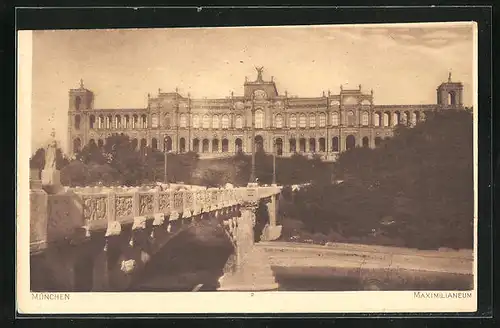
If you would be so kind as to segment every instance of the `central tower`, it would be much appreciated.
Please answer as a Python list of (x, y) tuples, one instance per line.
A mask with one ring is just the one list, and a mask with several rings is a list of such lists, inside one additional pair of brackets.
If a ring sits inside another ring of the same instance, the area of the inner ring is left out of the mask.
[(254, 94), (256, 99), (264, 99), (273, 98), (278, 96), (278, 92), (275, 83), (271, 77), (271, 81), (264, 81), (262, 75), (264, 67), (263, 66), (259, 67), (255, 67), (257, 73), (257, 77), (255, 81), (250, 82), (245, 79), (244, 88), (244, 98), (251, 98)]

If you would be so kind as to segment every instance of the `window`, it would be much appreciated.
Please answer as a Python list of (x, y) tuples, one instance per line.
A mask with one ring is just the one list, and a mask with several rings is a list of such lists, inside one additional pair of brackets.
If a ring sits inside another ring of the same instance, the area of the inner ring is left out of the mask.
[(170, 128), (171, 124), (170, 114), (169, 116), (169, 114), (165, 114), (164, 117), (164, 122), (163, 124), (165, 128)]
[(384, 113), (383, 116), (383, 126), (387, 127), (388, 125), (389, 127), (389, 123), (390, 117), (388, 113)]
[(316, 126), (316, 116), (313, 114), (312, 113), (309, 117), (309, 127), (311, 128), (315, 128)]
[(208, 115), (204, 115), (203, 117), (202, 126), (204, 129), (208, 129), (210, 126), (210, 117)]
[(319, 127), (325, 127), (326, 125), (326, 115), (323, 113), (322, 112), (319, 116)]
[(215, 114), (212, 118), (212, 128), (217, 129), (221, 128), (220, 127), (220, 124), (219, 117), (216, 115)]
[(366, 111), (362, 113), (362, 125), (365, 126), (369, 125), (369, 118), (368, 111), (367, 113)]
[(348, 111), (347, 114), (347, 125), (350, 126), (354, 126), (355, 124), (355, 116), (353, 111)]
[(325, 152), (326, 148), (326, 142), (325, 138), (320, 138), (319, 141), (319, 151), (321, 152)]
[(229, 117), (227, 115), (223, 115), (222, 118), (222, 129), (228, 129), (229, 127)]
[(393, 115), (393, 126), (395, 126), (399, 124), (400, 124), (400, 114), (399, 112), (395, 112)]
[(158, 116), (157, 114), (153, 114), (151, 118), (151, 124), (152, 128), (157, 128), (158, 126)]
[(255, 113), (255, 128), (260, 129), (264, 128), (264, 114), (262, 110), (257, 110)]
[(243, 128), (243, 120), (241, 116), (236, 116), (235, 122), (235, 126), (238, 130), (239, 129)]
[(124, 117), (123, 128), (128, 129), (130, 124), (130, 119), (129, 115), (125, 115)]
[(339, 124), (339, 114), (337, 112), (333, 112), (331, 117), (333, 127), (334, 126), (338, 126)]
[(222, 152), (228, 152), (229, 148), (229, 144), (228, 139), (224, 138), (223, 140), (222, 138)]
[(144, 128), (147, 128), (147, 116), (145, 115), (143, 115), (141, 116), (142, 120), (142, 126), (140, 127)]
[(122, 124), (121, 123), (121, 117), (122, 116), (118, 115), (116, 116), (115, 117), (115, 127), (116, 129), (120, 129)]
[(305, 128), (306, 126), (306, 116), (303, 114), (302, 113), (299, 117), (299, 127), (301, 128)]
[(187, 118), (185, 114), (182, 114), (180, 115), (179, 124), (181, 128), (186, 128), (187, 126)]
[(297, 124), (296, 116), (293, 113), (290, 117), (290, 127), (292, 128), (296, 128)]
[(80, 129), (80, 120), (81, 120), (79, 115), (76, 115), (74, 121), (74, 125), (75, 129)]
[(332, 151), (334, 152), (338, 152), (339, 150), (339, 138), (337, 137), (333, 137), (332, 140)]
[(276, 128), (282, 128), (283, 124), (283, 119), (282, 115), (278, 114), (275, 116), (275, 120), (274, 125)]
[(94, 115), (91, 115), (89, 118), (89, 123), (90, 129), (94, 129), (95, 127), (95, 125), (96, 119)]
[(374, 113), (373, 118), (373, 122), (374, 126), (378, 126), (376, 127), (380, 126), (380, 114), (378, 113)]
[(200, 124), (200, 119), (198, 115), (194, 115), (193, 117), (193, 121), (192, 123), (194, 128), (199, 128)]

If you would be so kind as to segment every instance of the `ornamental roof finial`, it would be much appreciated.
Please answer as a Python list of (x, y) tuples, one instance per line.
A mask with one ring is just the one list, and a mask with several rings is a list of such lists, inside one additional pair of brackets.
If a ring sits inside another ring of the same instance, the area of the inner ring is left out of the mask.
[(80, 79), (80, 88), (83, 89), (84, 89), (84, 84), (83, 79)]
[(451, 81), (451, 73), (452, 75), (451, 71), (451, 69), (448, 76), (448, 80), (449, 84)]

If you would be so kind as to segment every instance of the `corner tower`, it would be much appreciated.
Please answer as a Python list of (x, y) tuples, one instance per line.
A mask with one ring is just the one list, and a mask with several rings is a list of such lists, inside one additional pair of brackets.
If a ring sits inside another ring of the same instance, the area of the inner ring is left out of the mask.
[(452, 82), (451, 77), (451, 71), (448, 77), (448, 81), (441, 84), (437, 89), (437, 103), (440, 107), (451, 108), (459, 108), (463, 107), (463, 84), (460, 82)]
[(94, 96), (93, 92), (85, 88), (82, 80), (80, 80), (80, 87), (77, 89), (69, 89), (68, 123), (69, 153), (73, 154), (81, 150), (83, 146), (86, 142), (88, 130), (88, 117), (87, 111), (93, 109), (94, 105)]

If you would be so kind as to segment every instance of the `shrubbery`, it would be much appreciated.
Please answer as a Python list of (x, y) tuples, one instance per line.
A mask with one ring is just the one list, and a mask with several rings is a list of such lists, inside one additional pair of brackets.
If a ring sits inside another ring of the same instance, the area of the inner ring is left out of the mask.
[(341, 154), (335, 165), (335, 177), (345, 182), (338, 185), (314, 185), (294, 194), (294, 200), (285, 202), (283, 210), (289, 218), (303, 220), (305, 229), (311, 233), (323, 233), (327, 234), (331, 231), (350, 238), (354, 237), (365, 241), (370, 238), (375, 241), (383, 239), (386, 244), (392, 240), (399, 246), (426, 248), (448, 247), (453, 248), (472, 248), (473, 236), (472, 116), (466, 111), (452, 111), (429, 115), (426, 121), (413, 128), (398, 128), (393, 138), (386, 141), (379, 149), (369, 149), (357, 148)]

